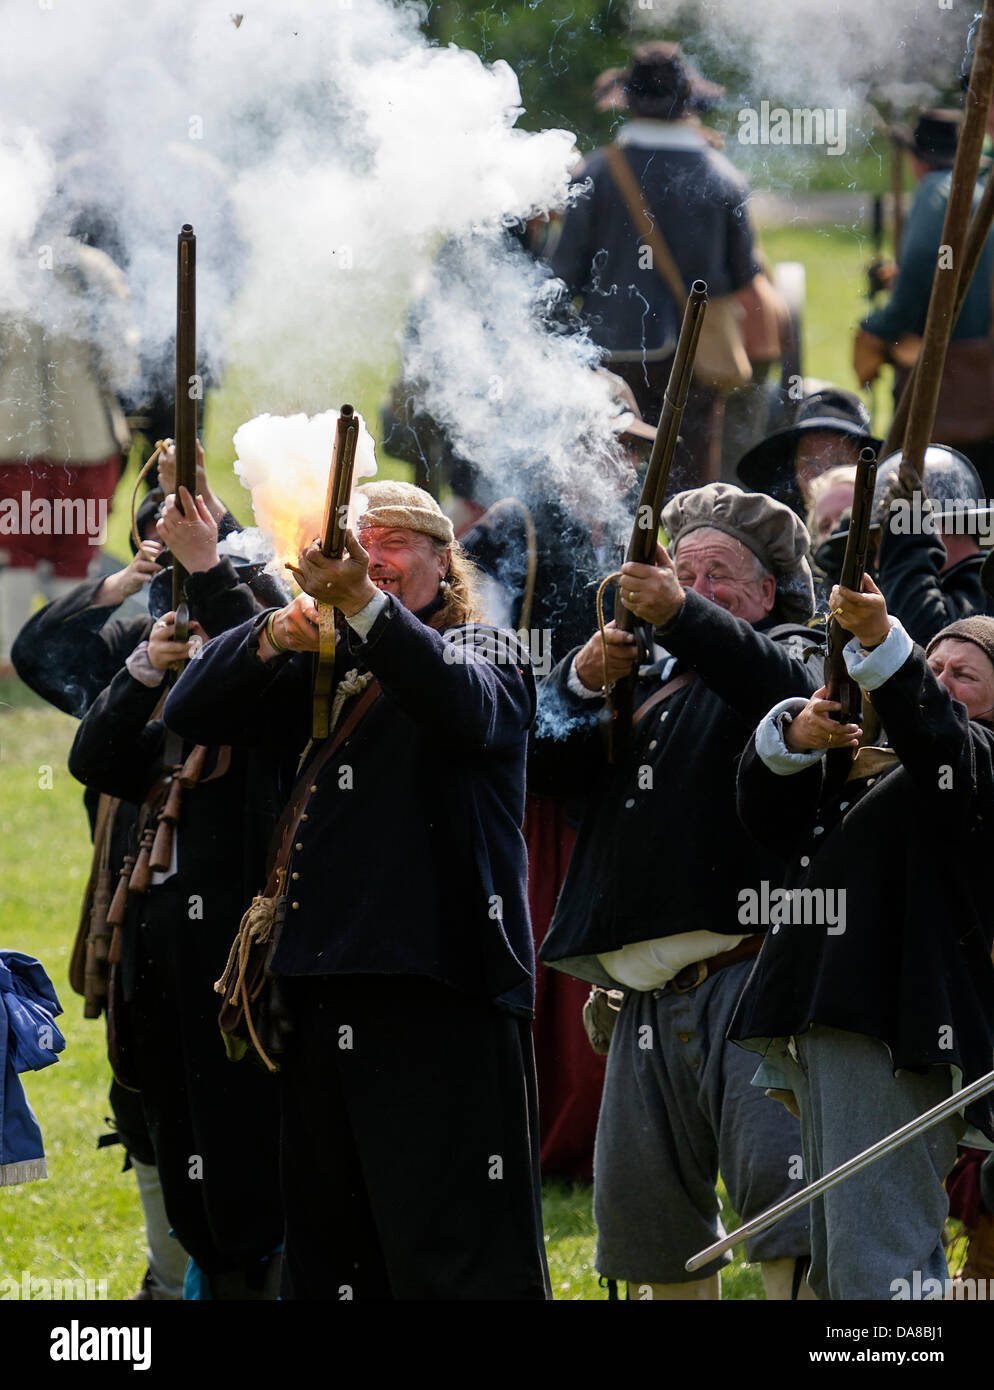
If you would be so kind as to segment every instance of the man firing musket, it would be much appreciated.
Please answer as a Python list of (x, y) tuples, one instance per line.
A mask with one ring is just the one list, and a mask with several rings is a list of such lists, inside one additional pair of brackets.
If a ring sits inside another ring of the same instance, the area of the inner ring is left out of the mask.
[[(720, 1165), (733, 1207), (743, 1216), (773, 1191), (788, 1191), (789, 1154), (799, 1138), (789, 1116), (780, 1117), (750, 1086), (751, 1073), (724, 1044), (725, 1027), (767, 924), (740, 920), (738, 889), (757, 866), (775, 874), (772, 861), (760, 859), (736, 822), (731, 771), (748, 735), (751, 711), (769, 694), (818, 684), (806, 662), (813, 597), (805, 528), (789, 507), (719, 482), (675, 496), (661, 512), (671, 551), (653, 548), (652, 563), (626, 562), (620, 573), (620, 601), (649, 631), (652, 648), (640, 668), (636, 638), (613, 622), (560, 662), (542, 689), (543, 727), (569, 727), (565, 740), (541, 739), (543, 760), (559, 769), (561, 794), (586, 797), (586, 810), (552, 926), (539, 954), (546, 963), (603, 988), (627, 987), (610, 1047), (595, 1158), (595, 1212), (598, 1228), (597, 1269), (668, 1299), (719, 1297), (718, 1261), (693, 1278), (683, 1269), (697, 1232), (717, 1229), (715, 1186)], [(749, 1258), (760, 1261), (769, 1298), (790, 1298), (797, 1263), (807, 1255), (807, 1224), (803, 1217), (750, 1246)], [(631, 673), (635, 678), (633, 726), (622, 755), (608, 765), (598, 727), (608, 687)]]
[[(229, 739), (258, 748), (263, 763), (283, 770), (287, 806), (276, 860), (286, 886), (274, 904), (279, 934), (270, 965), (292, 1023), (279, 1076), (283, 1098), (282, 1165), (286, 1214), (283, 1298), (324, 1300), (442, 1298), (545, 1299), (549, 1294), (542, 1233), (530, 1020), (534, 988), (522, 834), (526, 735), (534, 713), (534, 684), (526, 653), (510, 634), (479, 624), (471, 577), (448, 520), (430, 494), (408, 484), (382, 481), (357, 490), (366, 505), (339, 558), (329, 558), (318, 541), (305, 547), (293, 568), (304, 594), (210, 644), (187, 669), (167, 700), (166, 720), (192, 738)], [(315, 602), (341, 612), (329, 737), (310, 749), (314, 655), (321, 645)], [(292, 777), (302, 749), (308, 749), (295, 785)]]

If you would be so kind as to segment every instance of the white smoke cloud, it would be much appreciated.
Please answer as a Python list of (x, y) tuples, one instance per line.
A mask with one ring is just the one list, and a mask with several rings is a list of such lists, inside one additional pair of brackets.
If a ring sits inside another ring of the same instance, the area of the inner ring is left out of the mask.
[[(614, 448), (602, 384), (590, 380), (597, 353), (581, 339), (550, 338), (543, 324), (543, 291), (527, 258), (508, 259), (503, 227), (563, 202), (567, 196), (574, 137), (567, 131), (521, 132), (514, 125), (521, 111), (517, 78), (504, 62), (487, 66), (474, 53), (429, 44), (420, 30), (421, 8), (382, 0), (252, 0), (236, 27), (229, 0), (92, 0), (85, 6), (2, 6), (5, 42), (0, 52), (0, 129), (28, 128), (3, 168), (16, 220), (0, 213), (0, 265), (16, 242), (29, 245), (74, 222), (101, 229), (126, 268), (142, 330), (147, 364), (168, 394), (174, 306), (176, 232), (191, 221), (198, 235), (198, 336), (201, 358), (235, 365), (257, 412), (321, 412), (357, 395), (357, 381), (386, 381), (397, 363), (408, 307), (440, 247), (472, 246), (416, 314), (431, 407), (484, 469), (509, 480), (515, 466), (537, 457), (560, 483), (581, 456)], [(50, 166), (57, 165), (59, 195), (31, 227), (51, 184)], [(0, 295), (0, 313), (24, 309), (12, 283)], [(487, 387), (498, 376), (506, 385), (499, 400)]]
[(675, 28), (689, 35), (683, 46), (689, 53), (714, 53), (748, 74), (748, 88), (729, 96), (751, 102), (766, 98), (807, 106), (853, 107), (872, 97), (904, 107), (930, 100), (938, 89), (956, 81), (971, 25), (980, 4), (956, 4), (946, 8), (932, 0), (836, 0), (829, 5), (813, 4), (808, 0), (654, 0), (649, 9), (632, 8), (642, 37), (670, 35)]

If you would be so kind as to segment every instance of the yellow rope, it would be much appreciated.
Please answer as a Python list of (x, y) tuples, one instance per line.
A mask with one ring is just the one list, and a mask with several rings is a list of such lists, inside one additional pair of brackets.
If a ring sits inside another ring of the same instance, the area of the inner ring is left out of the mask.
[(610, 706), (610, 692), (611, 686), (608, 681), (607, 652), (605, 625), (603, 611), (603, 598), (604, 592), (608, 585), (621, 579), (621, 570), (610, 574), (600, 583), (596, 596), (596, 605), (598, 626), (602, 647), (603, 677), (603, 686), (605, 699)]
[(135, 483), (131, 497), (131, 531), (136, 553), (140, 552), (142, 538), (138, 536), (136, 520), (136, 502), (139, 485), (148, 473), (160, 454), (172, 441), (158, 440), (154, 450), (140, 471)]

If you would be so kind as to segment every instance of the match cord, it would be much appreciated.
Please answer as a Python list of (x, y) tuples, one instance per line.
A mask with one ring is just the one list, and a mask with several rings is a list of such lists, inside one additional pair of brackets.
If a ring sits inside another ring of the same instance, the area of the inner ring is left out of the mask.
[(131, 497), (131, 531), (136, 553), (140, 553), (142, 541), (137, 532), (136, 515), (136, 500), (139, 486), (157, 460), (159, 455), (172, 441), (166, 440), (158, 440), (155, 449), (139, 473), (134, 486)]
[(621, 570), (610, 574), (600, 583), (596, 596), (596, 606), (598, 627), (602, 645), (603, 679), (603, 687), (605, 699), (608, 706), (612, 708), (610, 696), (611, 687), (608, 682), (607, 649), (604, 617), (603, 612), (603, 595), (607, 586), (614, 582), (619, 582), (619, 598), (620, 596), (620, 580), (622, 576)]

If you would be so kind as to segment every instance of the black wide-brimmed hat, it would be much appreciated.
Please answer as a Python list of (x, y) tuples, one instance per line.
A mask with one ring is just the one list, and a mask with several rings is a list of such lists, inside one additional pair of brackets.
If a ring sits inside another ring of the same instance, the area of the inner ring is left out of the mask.
[(808, 396), (800, 403), (794, 423), (771, 434), (747, 451), (738, 463), (737, 474), (744, 487), (751, 491), (764, 492), (782, 501), (803, 515), (806, 506), (796, 477), (794, 461), (796, 447), (803, 434), (815, 431), (824, 431), (860, 441), (862, 445), (879, 449), (881, 441), (870, 434), (870, 418), (868, 410), (854, 393), (837, 388), (828, 388)]
[(891, 131), (892, 137), (897, 144), (909, 151), (923, 162), (939, 169), (951, 169), (954, 163), (960, 128), (962, 124), (962, 112), (955, 109), (927, 109), (920, 113), (913, 132), (904, 125), (894, 125)]
[(638, 45), (633, 51), (633, 59), (625, 78), (623, 90), (626, 104), (632, 115), (667, 120), (678, 120), (689, 112), (703, 112), (715, 105), (725, 91), (724, 87), (705, 80), (676, 43), (654, 40)]

